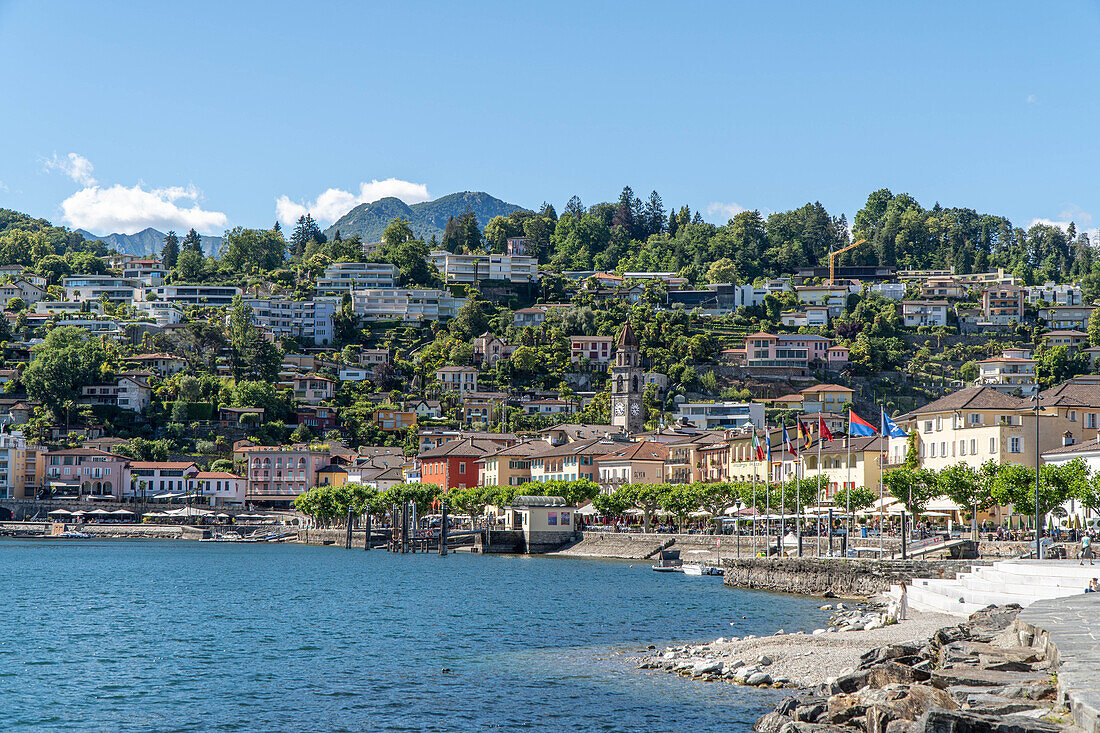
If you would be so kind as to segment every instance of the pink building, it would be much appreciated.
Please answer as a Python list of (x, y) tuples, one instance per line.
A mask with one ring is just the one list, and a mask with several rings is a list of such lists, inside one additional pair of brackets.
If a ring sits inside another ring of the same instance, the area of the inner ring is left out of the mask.
[(747, 337), (745, 343), (745, 363), (748, 368), (808, 369), (815, 361), (823, 363), (827, 361), (832, 341), (825, 337), (808, 334), (782, 334), (774, 335), (762, 332), (758, 332)]
[(47, 485), (57, 493), (121, 497), (129, 488), (130, 479), (129, 472), (130, 459), (97, 449), (80, 448), (47, 452), (45, 456)]
[(326, 451), (280, 446), (251, 446), (240, 449), (247, 465), (247, 502), (288, 508), (297, 496), (315, 486), (317, 470), (330, 463), (330, 456)]

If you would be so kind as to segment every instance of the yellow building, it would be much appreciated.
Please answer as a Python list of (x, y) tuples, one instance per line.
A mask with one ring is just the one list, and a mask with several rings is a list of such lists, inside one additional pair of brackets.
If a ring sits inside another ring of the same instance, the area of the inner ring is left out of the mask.
[(669, 483), (692, 483), (704, 480), (705, 476), (702, 448), (728, 442), (724, 433), (716, 432), (704, 432), (667, 443), (669, 450), (665, 479)]
[(839, 489), (861, 487), (874, 488), (878, 486), (881, 473), (881, 451), (885, 443), (879, 436), (839, 436), (832, 441), (825, 441), (821, 447), (821, 468), (818, 470), (818, 453), (816, 444), (803, 452), (803, 476), (812, 480), (821, 476), (822, 499), (830, 499)]
[(342, 487), (348, 483), (348, 472), (343, 466), (335, 464), (329, 464), (317, 470), (316, 475), (316, 480), (317, 486), (323, 486)]
[[(984, 387), (972, 387), (955, 392), (895, 419), (900, 427), (916, 436), (917, 458), (921, 467), (938, 471), (960, 463), (976, 468), (991, 460), (998, 464), (1014, 464), (1034, 467), (1037, 453), (1035, 444), (1036, 434), (1033, 403)], [(1062, 446), (1064, 432), (1070, 421), (1067, 416), (1072, 409), (1045, 405), (1040, 418), (1039, 453)], [(890, 438), (888, 464), (896, 465), (904, 462), (908, 448), (908, 438)]]
[(530, 440), (511, 446), (505, 447), (484, 456), (476, 461), (479, 466), (479, 486), (518, 486), (531, 481), (531, 470), (532, 456), (551, 447), (546, 441), (536, 440)]

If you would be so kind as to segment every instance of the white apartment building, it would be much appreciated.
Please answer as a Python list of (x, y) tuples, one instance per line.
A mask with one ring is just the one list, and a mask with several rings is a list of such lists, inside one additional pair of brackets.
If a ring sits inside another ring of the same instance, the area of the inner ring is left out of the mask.
[(1026, 298), (1028, 303), (1034, 304), (1041, 300), (1051, 305), (1062, 306), (1081, 306), (1083, 302), (1083, 292), (1078, 284), (1056, 284), (1052, 282), (1047, 282), (1042, 285), (1030, 286), (1026, 288)]
[(310, 341), (314, 344), (324, 346), (330, 344), (334, 338), (334, 316), (338, 307), (337, 298), (317, 298), (313, 300), (299, 301), (286, 298), (250, 298), (243, 301), (253, 308), (254, 322), (268, 332), (280, 337), (296, 338)]
[(158, 326), (172, 325), (180, 323), (184, 320), (184, 315), (181, 309), (172, 303), (159, 301), (138, 301), (133, 304), (134, 308), (143, 315), (152, 318)]
[(167, 274), (168, 270), (161, 261), (154, 259), (135, 259), (123, 264), (122, 273), (124, 278), (136, 280), (148, 286), (156, 286), (162, 284)]
[(231, 305), (235, 296), (240, 295), (242, 291), (237, 287), (197, 285), (164, 285), (148, 289), (145, 295), (146, 300), (150, 294), (155, 294), (157, 300), (182, 305), (193, 305), (211, 307), (221, 307)]
[(906, 327), (933, 326), (946, 326), (948, 322), (948, 302), (941, 300), (924, 300), (920, 301), (902, 301), (902, 312), (903, 322)]
[(684, 403), (679, 404), (676, 416), (677, 421), (686, 421), (701, 429), (728, 428), (740, 428), (751, 423), (753, 426), (762, 427), (764, 423), (765, 410), (763, 405), (759, 403), (726, 402), (706, 403)]
[(136, 293), (140, 292), (136, 281), (128, 279), (105, 275), (87, 275), (63, 278), (62, 284), (67, 300), (80, 302), (89, 301), (99, 301), (105, 297), (112, 302), (120, 302), (129, 303), (135, 299)]
[(876, 283), (870, 287), (870, 291), (880, 295), (885, 298), (895, 300), (900, 300), (904, 299), (906, 292), (906, 287), (905, 283), (897, 282), (886, 282), (884, 283)]
[(445, 290), (431, 289), (413, 289), (381, 288), (352, 290), (352, 305), (355, 315), (370, 320), (399, 320), (406, 321), (439, 320), (453, 318), (464, 303), (466, 298), (456, 298)]
[(398, 285), (399, 270), (394, 264), (382, 263), (336, 262), (330, 265), (318, 279), (315, 288), (317, 293), (339, 293), (360, 289), (394, 288)]
[(988, 359), (978, 362), (979, 376), (975, 385), (989, 387), (1005, 394), (1018, 394), (1028, 398), (1036, 392), (1035, 370), (1036, 362), (1029, 349), (1005, 349), (1000, 357)]
[(443, 276), (445, 282), (472, 283), (482, 280), (504, 280), (516, 283), (526, 283), (535, 282), (538, 278), (538, 264), (536, 258), (527, 256), (496, 254), (475, 255), (465, 254), (453, 254), (443, 250), (437, 250), (430, 253), (430, 259)]
[(36, 302), (32, 310), (36, 313), (41, 314), (57, 315), (60, 314), (89, 314), (98, 315), (103, 313), (103, 306), (101, 302), (97, 301), (89, 301), (85, 303), (73, 301), (63, 301), (44, 300)]

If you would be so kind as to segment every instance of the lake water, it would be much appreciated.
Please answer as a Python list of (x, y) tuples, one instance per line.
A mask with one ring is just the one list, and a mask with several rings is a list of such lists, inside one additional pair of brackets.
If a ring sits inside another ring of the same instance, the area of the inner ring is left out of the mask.
[(296, 545), (245, 545), (136, 541), (1, 540), (0, 553), (0, 730), (158, 731), (426, 731), (511, 730), (566, 731), (745, 731), (782, 694), (637, 671), (625, 657), (647, 644), (815, 628), (825, 616), (813, 599), (722, 588), (721, 579), (652, 573), (647, 563), (544, 557), (400, 554)]

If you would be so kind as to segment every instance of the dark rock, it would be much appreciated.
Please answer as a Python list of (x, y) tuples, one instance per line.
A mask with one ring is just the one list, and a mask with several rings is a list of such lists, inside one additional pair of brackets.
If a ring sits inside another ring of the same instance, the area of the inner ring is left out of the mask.
[(841, 693), (839, 686), (834, 682), (822, 682), (814, 688), (814, 694), (818, 697), (825, 699)]
[(913, 721), (898, 719), (889, 722), (884, 729), (884, 733), (909, 733), (910, 730), (914, 723)]
[(1014, 700), (1038, 700), (1052, 698), (1055, 691), (1052, 684), (1046, 683), (1045, 684), (996, 686), (992, 687), (960, 685), (948, 687), (946, 691), (960, 706), (966, 704), (970, 696), (976, 694), (986, 694)]
[(827, 724), (792, 721), (786, 724), (780, 729), (778, 733), (852, 733), (852, 729), (844, 727)]
[(972, 627), (980, 627), (988, 629), (1003, 630), (1011, 624), (1022, 609), (1019, 604), (1008, 604), (1004, 606), (989, 606), (974, 613), (968, 619), (967, 624)]
[(941, 647), (956, 641), (960, 641), (966, 638), (966, 633), (961, 627), (946, 627), (939, 630), (934, 633), (931, 640), (933, 644)]
[(1050, 684), (1050, 675), (1045, 676), (1029, 673), (989, 670), (972, 667), (955, 666), (948, 668), (932, 671), (931, 676), (932, 684), (942, 690), (954, 686), (1000, 687), (1014, 685)]
[(914, 644), (894, 644), (887, 646), (873, 649), (861, 655), (860, 660), (859, 669), (866, 669), (876, 664), (890, 660), (895, 660), (906, 657), (912, 657), (918, 655), (920, 651), (920, 647)]
[(993, 661), (984, 655), (979, 655), (979, 664), (986, 669), (997, 671), (1016, 672), (1032, 672), (1032, 668), (1029, 664), (1019, 661), (1011, 660)]
[(841, 692), (852, 693), (866, 686), (870, 674), (870, 670), (861, 670), (839, 677), (836, 681), (836, 685)]
[(757, 720), (752, 729), (758, 733), (776, 733), (788, 723), (792, 720), (789, 716), (778, 714), (780, 713), (774, 711), (765, 714), (761, 718)]
[(781, 715), (790, 716), (803, 702), (798, 698), (791, 696), (789, 696), (782, 699), (775, 707), (775, 712)]
[(917, 682), (927, 681), (931, 676), (929, 672), (912, 668), (892, 661), (888, 661), (880, 664), (869, 670), (867, 685), (874, 688), (882, 688), (892, 684), (911, 684)]
[(813, 722), (819, 722), (822, 716), (826, 713), (827, 705), (825, 701), (816, 701), (811, 704), (805, 704), (795, 709), (792, 717), (795, 721), (815, 723)]
[(914, 733), (1059, 733), (1062, 729), (1055, 724), (1020, 716), (993, 716), (958, 710), (953, 711), (933, 709), (925, 713), (910, 730)]

